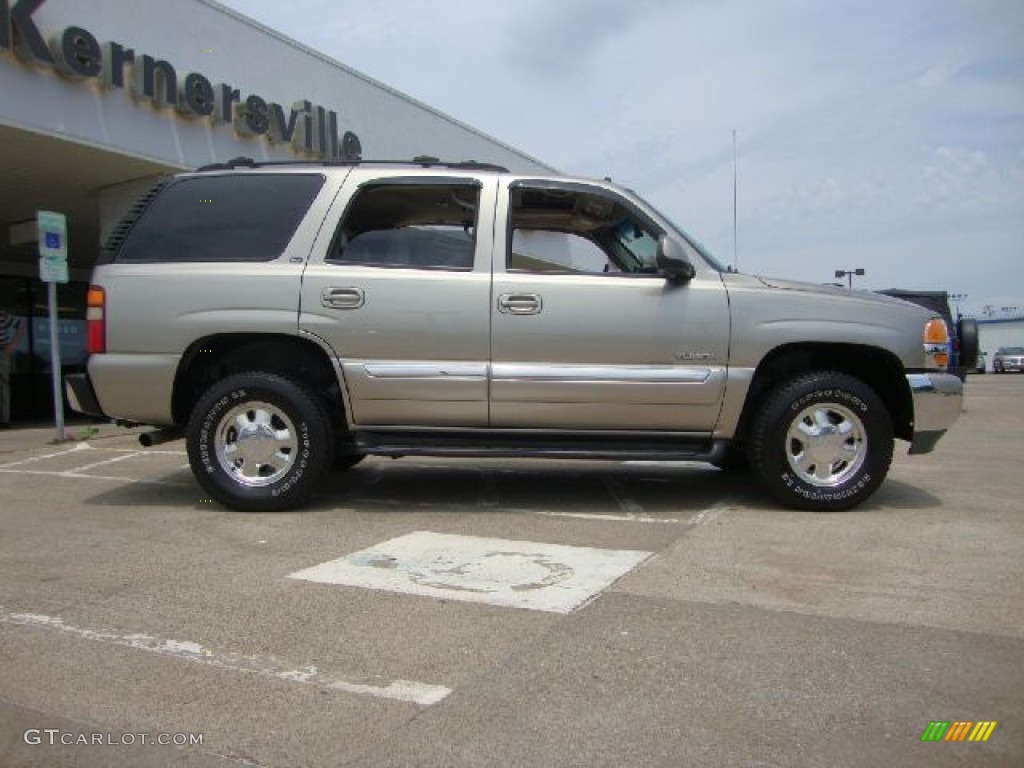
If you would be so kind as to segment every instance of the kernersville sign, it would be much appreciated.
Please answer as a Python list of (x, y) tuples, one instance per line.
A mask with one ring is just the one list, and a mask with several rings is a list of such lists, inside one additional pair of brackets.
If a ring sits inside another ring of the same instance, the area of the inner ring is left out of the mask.
[(272, 144), (290, 144), (294, 151), (304, 155), (329, 159), (357, 160), (363, 151), (358, 136), (350, 131), (339, 134), (338, 113), (304, 100), (295, 101), (289, 109), (255, 94), (242, 95), (239, 89), (225, 83), (215, 83), (200, 72), (188, 72), (183, 78), (171, 63), (112, 41), (101, 44), (91, 32), (81, 26), (69, 26), (46, 40), (32, 17), (46, 0), (0, 0), (0, 51), (11, 50), (26, 65), (51, 67), (66, 78), (77, 80), (96, 79), (107, 89), (128, 87), (135, 101), (147, 102), (157, 109), (173, 108), (187, 119), (209, 119), (215, 124), (231, 124), (239, 135), (245, 137), (263, 136)]

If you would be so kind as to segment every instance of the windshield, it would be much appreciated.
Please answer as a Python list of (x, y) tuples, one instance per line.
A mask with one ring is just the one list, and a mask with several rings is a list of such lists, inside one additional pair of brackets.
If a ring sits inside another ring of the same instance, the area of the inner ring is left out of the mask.
[(997, 354), (1006, 355), (1024, 355), (1024, 347), (1007, 347), (999, 350)]

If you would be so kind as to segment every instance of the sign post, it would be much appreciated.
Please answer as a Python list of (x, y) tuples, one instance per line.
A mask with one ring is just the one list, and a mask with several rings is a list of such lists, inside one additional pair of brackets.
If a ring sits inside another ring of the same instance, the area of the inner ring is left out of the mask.
[(61, 388), (61, 371), (57, 296), (56, 283), (67, 283), (69, 278), (67, 258), (67, 222), (64, 214), (45, 211), (37, 211), (37, 221), (40, 280), (47, 283), (52, 385), (55, 417), (56, 438), (59, 442), (64, 440), (64, 422), (63, 399)]

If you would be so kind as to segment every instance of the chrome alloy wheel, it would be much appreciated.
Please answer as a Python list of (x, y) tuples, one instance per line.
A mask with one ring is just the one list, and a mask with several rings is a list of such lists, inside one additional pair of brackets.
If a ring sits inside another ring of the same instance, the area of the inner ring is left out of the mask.
[(260, 487), (270, 485), (281, 478), (288, 472), (295, 460), (298, 452), (298, 441), (293, 423), (280, 408), (261, 401), (250, 401), (239, 405), (227, 412), (218, 424), (214, 440), (216, 457), (223, 470), (238, 483), (247, 487)]
[(868, 447), (865, 428), (860, 418), (849, 409), (836, 403), (820, 403), (805, 408), (791, 423), (786, 436), (786, 457), (790, 467), (796, 475), (809, 484), (819, 487), (838, 487), (857, 474), (867, 457)]

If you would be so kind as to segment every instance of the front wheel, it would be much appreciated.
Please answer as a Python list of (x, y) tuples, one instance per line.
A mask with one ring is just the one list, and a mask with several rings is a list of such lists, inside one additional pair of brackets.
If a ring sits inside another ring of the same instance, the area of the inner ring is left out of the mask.
[(820, 511), (838, 511), (854, 507), (875, 492), (887, 474), (893, 456), (893, 427), (886, 407), (872, 389), (854, 377), (839, 372), (815, 372), (794, 379), (776, 389), (768, 398), (754, 423), (750, 452), (753, 468), (769, 492), (782, 503), (793, 508)]
[(298, 507), (310, 496), (325, 468), (330, 466), (333, 458), (333, 437), (329, 419), (319, 399), (302, 385), (278, 375), (265, 372), (250, 372), (230, 376), (215, 384), (200, 398), (193, 411), (187, 429), (187, 449), (192, 470), (198, 482), (213, 499), (230, 508), (245, 511), (278, 511)]

